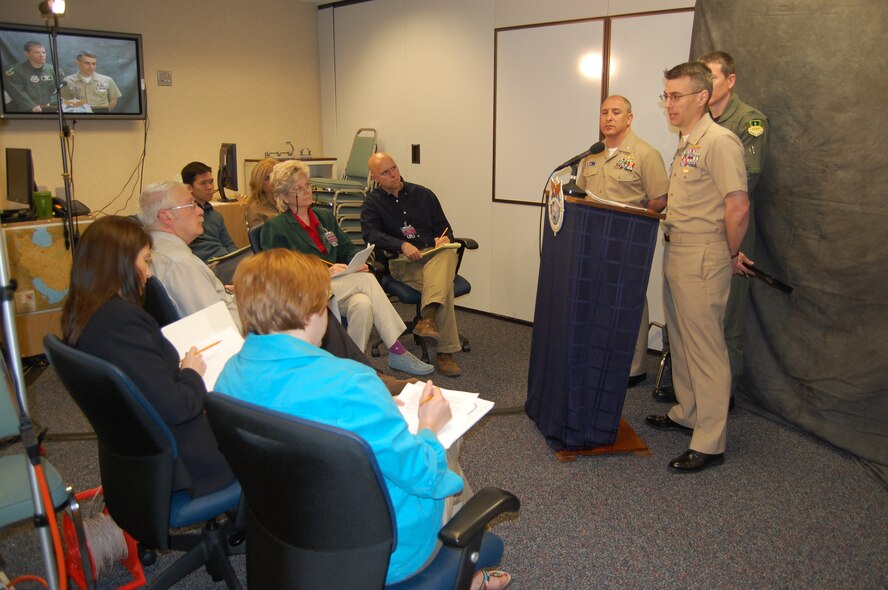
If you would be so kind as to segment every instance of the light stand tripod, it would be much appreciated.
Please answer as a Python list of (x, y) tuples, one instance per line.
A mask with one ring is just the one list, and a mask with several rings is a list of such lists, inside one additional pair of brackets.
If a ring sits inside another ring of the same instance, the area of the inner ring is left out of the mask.
[[(36, 448), (37, 437), (28, 418), (25, 383), (18, 338), (15, 323), (15, 310), (13, 300), (16, 284), (14, 279), (9, 280), (9, 268), (5, 239), (0, 239), (0, 308), (2, 312), (3, 334), (8, 356), (6, 361), (11, 370), (11, 375), (18, 405), (21, 410), (21, 426), (22, 442)], [(47, 521), (47, 509), (42, 502), (35, 465), (28, 461), (28, 472), (34, 507), (34, 513), (40, 540), (41, 550), (46, 570), (46, 581), (49, 588), (57, 590), (60, 585), (56, 564), (53, 542)], [(32, 459), (39, 461), (39, 456)], [(54, 509), (50, 505), (49, 510)]]
[(61, 92), (62, 84), (57, 41), (59, 24), (58, 19), (60, 14), (64, 14), (65, 5), (63, 1), (44, 0), (38, 7), (41, 14), (50, 30), (50, 48), (55, 80), (56, 92), (55, 91), (61, 151), (65, 197), (65, 218), (64, 227), (66, 239), (66, 247), (70, 246), (72, 256), (79, 238), (79, 231), (75, 225), (71, 186), (71, 178), (68, 166), (68, 152), (66, 140), (68, 133), (68, 129), (66, 125)]

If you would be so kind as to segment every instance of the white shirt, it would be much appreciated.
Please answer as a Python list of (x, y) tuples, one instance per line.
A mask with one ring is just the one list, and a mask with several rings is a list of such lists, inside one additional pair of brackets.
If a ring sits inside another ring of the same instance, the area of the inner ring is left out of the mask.
[(154, 245), (150, 264), (152, 273), (163, 285), (181, 316), (189, 315), (216, 303), (221, 300), (225, 302), (238, 328), (241, 326), (236, 301), (206, 264), (197, 257), (183, 240), (174, 234), (156, 230), (150, 230)]

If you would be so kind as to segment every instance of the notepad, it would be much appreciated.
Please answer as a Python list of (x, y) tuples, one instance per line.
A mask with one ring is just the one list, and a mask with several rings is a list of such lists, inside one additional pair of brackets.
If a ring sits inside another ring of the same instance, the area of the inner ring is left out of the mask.
[(355, 254), (345, 270), (333, 276), (333, 279), (359, 271), (366, 263), (369, 257), (375, 248), (375, 244), (370, 244), (364, 249)]
[(616, 201), (600, 197), (588, 190), (585, 191), (587, 198), (598, 203), (614, 206), (637, 211), (647, 211), (645, 207), (623, 203)]
[(193, 347), (200, 349), (219, 342), (201, 354), (208, 368), (203, 376), (208, 392), (212, 390), (226, 362), (242, 348), (244, 340), (234, 322), (225, 302), (219, 302), (170, 324), (162, 328), (162, 333), (174, 345), (181, 359)]
[[(443, 447), (448, 449), (486, 414), (494, 407), (494, 402), (482, 399), (475, 393), (452, 390), (441, 388), (442, 395), (449, 401), (452, 416), (450, 421), (436, 434)], [(410, 431), (415, 434), (418, 430), (418, 413), (419, 405), (426, 382), (409, 383), (397, 397), (405, 404), (399, 408), (407, 423)]]
[[(444, 250), (455, 250), (461, 247), (461, 243), (449, 242), (437, 246), (425, 249), (420, 251), (422, 258), (426, 258)], [(402, 255), (394, 259), (400, 261), (409, 260), (406, 256)]]

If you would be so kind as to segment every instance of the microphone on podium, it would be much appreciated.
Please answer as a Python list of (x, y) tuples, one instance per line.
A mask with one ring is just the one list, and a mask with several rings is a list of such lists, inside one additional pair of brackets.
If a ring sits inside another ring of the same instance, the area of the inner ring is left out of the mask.
[(553, 175), (554, 172), (567, 167), (571, 167), (571, 174), (569, 183), (563, 186), (562, 191), (564, 195), (576, 197), (586, 197), (585, 191), (576, 186), (576, 181), (577, 173), (576, 166), (581, 160), (590, 155), (595, 155), (604, 151), (605, 147), (604, 142), (600, 141), (594, 144), (585, 152), (581, 153), (560, 165), (553, 170)]

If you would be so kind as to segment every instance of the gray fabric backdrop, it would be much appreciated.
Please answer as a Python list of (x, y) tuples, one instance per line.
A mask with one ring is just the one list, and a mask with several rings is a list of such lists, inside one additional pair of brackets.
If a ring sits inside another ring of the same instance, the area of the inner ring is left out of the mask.
[(757, 239), (754, 259), (761, 268), (796, 287), (789, 296), (754, 281), (747, 320), (746, 371), (740, 394), (771, 415), (782, 418), (859, 457), (884, 482), (888, 482), (888, 252), (888, 217), (884, 209), (888, 188), (888, 4), (883, 0), (697, 0), (691, 50), (692, 58), (714, 49), (728, 51), (736, 60), (739, 96), (765, 113), (771, 122), (770, 154), (757, 189), (756, 202)]

